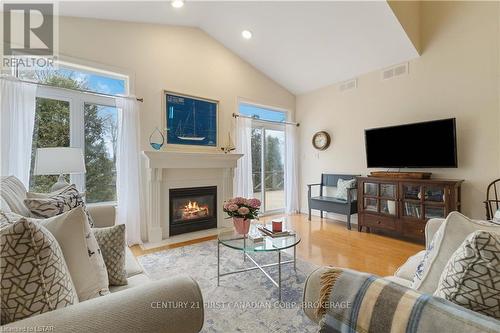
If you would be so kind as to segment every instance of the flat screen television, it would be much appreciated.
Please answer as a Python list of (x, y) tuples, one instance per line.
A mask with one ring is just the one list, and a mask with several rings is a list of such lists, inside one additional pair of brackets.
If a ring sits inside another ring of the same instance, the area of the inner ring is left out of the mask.
[(387, 168), (456, 168), (458, 165), (457, 159), (456, 138), (456, 118), (450, 118), (441, 120), (370, 129), (365, 130), (365, 140), (367, 163), (368, 168), (380, 167)]

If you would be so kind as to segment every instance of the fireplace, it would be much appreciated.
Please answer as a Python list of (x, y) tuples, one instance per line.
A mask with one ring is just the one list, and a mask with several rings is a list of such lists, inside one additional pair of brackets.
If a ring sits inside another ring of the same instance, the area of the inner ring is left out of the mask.
[(169, 217), (169, 230), (171, 236), (190, 232), (214, 228), (217, 228), (217, 186), (211, 186), (209, 187), (179, 188), (169, 190), (169, 204), (170, 208)]

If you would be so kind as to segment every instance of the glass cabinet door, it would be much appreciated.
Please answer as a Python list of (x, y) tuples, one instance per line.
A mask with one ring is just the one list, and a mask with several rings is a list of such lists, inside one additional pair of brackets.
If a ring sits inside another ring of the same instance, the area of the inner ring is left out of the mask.
[(364, 195), (369, 196), (378, 196), (378, 184), (376, 183), (364, 183)]
[(406, 199), (411, 200), (416, 200), (420, 201), (421, 199), (421, 186), (419, 185), (405, 184), (403, 186), (403, 197), (406, 201)]
[(418, 184), (402, 184), (402, 216), (411, 218), (416, 219), (423, 219), (422, 191), (422, 186)]
[(375, 198), (364, 198), (364, 210), (368, 211), (377, 212), (378, 208), (377, 209), (378, 204), (378, 200)]
[(425, 206), (425, 217), (426, 219), (437, 218), (444, 218), (445, 216), (445, 207), (443, 206)]
[(425, 186), (424, 189), (424, 200), (429, 202), (442, 203), (445, 201), (445, 191), (444, 187), (440, 186)]
[(403, 215), (407, 217), (413, 217), (411, 218), (421, 219), (422, 217), (422, 207), (420, 203), (417, 203), (404, 201), (403, 204)]
[(381, 199), (380, 202), (380, 213), (395, 216), (397, 215), (397, 207), (396, 202), (395, 200), (391, 200)]
[(396, 197), (396, 184), (385, 184), (381, 183), (380, 186), (380, 197), (387, 198), (395, 199)]

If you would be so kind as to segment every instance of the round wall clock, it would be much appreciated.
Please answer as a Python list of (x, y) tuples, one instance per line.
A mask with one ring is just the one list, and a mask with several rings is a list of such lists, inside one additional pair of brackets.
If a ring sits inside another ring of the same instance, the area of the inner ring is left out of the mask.
[(319, 150), (326, 150), (329, 146), (331, 142), (331, 138), (329, 134), (325, 131), (319, 131), (313, 135), (312, 141), (313, 147)]

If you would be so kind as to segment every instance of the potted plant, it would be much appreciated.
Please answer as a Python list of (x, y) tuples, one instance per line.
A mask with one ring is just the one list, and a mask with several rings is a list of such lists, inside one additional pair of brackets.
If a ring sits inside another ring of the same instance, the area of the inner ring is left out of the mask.
[(257, 218), (261, 204), (260, 199), (252, 198), (248, 199), (241, 197), (236, 197), (229, 200), (224, 203), (223, 210), (227, 213), (229, 217), (233, 219), (233, 224), (237, 233), (244, 235), (248, 234), (250, 226), (250, 220)]

